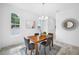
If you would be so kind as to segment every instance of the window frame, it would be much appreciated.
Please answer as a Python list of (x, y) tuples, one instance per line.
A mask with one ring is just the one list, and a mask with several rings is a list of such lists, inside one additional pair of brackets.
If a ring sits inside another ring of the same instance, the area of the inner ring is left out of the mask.
[[(16, 35), (20, 33), (20, 22), (20, 18), (17, 13), (11, 13), (11, 33), (12, 35)], [(14, 20), (12, 18), (12, 14), (15, 14), (17, 16), (17, 20), (19, 23), (18, 23)], [(12, 22), (13, 21), (15, 22)], [(12, 26), (13, 26), (13, 27), (12, 28)]]

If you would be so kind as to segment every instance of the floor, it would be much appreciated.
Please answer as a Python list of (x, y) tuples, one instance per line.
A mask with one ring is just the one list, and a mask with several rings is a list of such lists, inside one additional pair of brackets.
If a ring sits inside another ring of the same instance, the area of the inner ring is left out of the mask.
[[(61, 50), (60, 48), (58, 52), (57, 50), (57, 53), (55, 55), (75, 55), (79, 55), (79, 47), (77, 47), (66, 44), (56, 41), (54, 41), (54, 45), (55, 44), (61, 47)], [(17, 45), (4, 48), (0, 50), (0, 55), (25, 55), (25, 54), (26, 53), (21, 51), (20, 53), (20, 49), (21, 49), (26, 46), (23, 44), (19, 45)], [(54, 55), (53, 53), (54, 53), (53, 50), (54, 49), (53, 46), (51, 51), (47, 51), (47, 55)], [(28, 50), (28, 54), (27, 55), (31, 55), (29, 53), (31, 52)], [(41, 53), (40, 55), (42, 55)], [(44, 54), (43, 53), (43, 55), (44, 55)]]
[[(27, 50), (27, 54), (25, 54), (25, 45), (23, 44), (19, 45), (17, 45), (4, 48), (0, 50), (0, 55), (30, 55), (30, 50)], [(46, 54), (49, 55), (56, 55), (60, 49), (58, 48), (62, 48), (54, 44), (54, 47), (51, 48), (51, 50), (50, 52), (49, 47), (46, 47)], [(42, 45), (40, 50), (39, 48), (39, 55), (46, 55), (44, 53), (44, 49)], [(35, 55), (34, 52), (33, 55)], [(34, 51), (35, 51), (35, 50), (34, 49)]]
[(79, 47), (74, 46), (67, 44), (57, 41), (55, 43), (63, 47), (61, 49), (57, 54), (58, 55), (79, 55)]

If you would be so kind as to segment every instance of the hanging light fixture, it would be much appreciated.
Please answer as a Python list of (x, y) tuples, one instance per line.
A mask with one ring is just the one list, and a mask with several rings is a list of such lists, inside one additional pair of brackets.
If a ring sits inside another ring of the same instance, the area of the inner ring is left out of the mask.
[(48, 19), (48, 16), (45, 16), (45, 19)]
[[(48, 18), (48, 16), (41, 16), (40, 15), (39, 20), (47, 20)], [(44, 12), (44, 10), (43, 10), (46, 3), (42, 3), (41, 12), (42, 10), (41, 14), (45, 13)]]
[(48, 16), (43, 16), (39, 17), (39, 20), (47, 20), (48, 18)]

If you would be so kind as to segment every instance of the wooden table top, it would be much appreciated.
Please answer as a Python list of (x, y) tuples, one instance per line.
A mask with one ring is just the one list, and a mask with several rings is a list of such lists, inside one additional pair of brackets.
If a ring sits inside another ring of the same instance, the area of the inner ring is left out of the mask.
[(28, 36), (28, 38), (31, 38), (29, 39), (35, 43), (39, 43), (41, 41), (46, 39), (46, 35), (42, 35), (40, 36)]

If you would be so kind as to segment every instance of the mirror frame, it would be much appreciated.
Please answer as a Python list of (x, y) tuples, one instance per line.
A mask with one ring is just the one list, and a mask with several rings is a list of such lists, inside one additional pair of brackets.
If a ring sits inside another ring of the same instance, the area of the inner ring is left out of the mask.
[[(67, 18), (69, 19), (65, 19), (62, 24), (63, 28), (66, 30), (75, 30), (76, 29), (78, 25), (78, 21), (72, 18)], [(74, 25), (71, 27), (67, 27), (67, 23), (70, 22)]]

